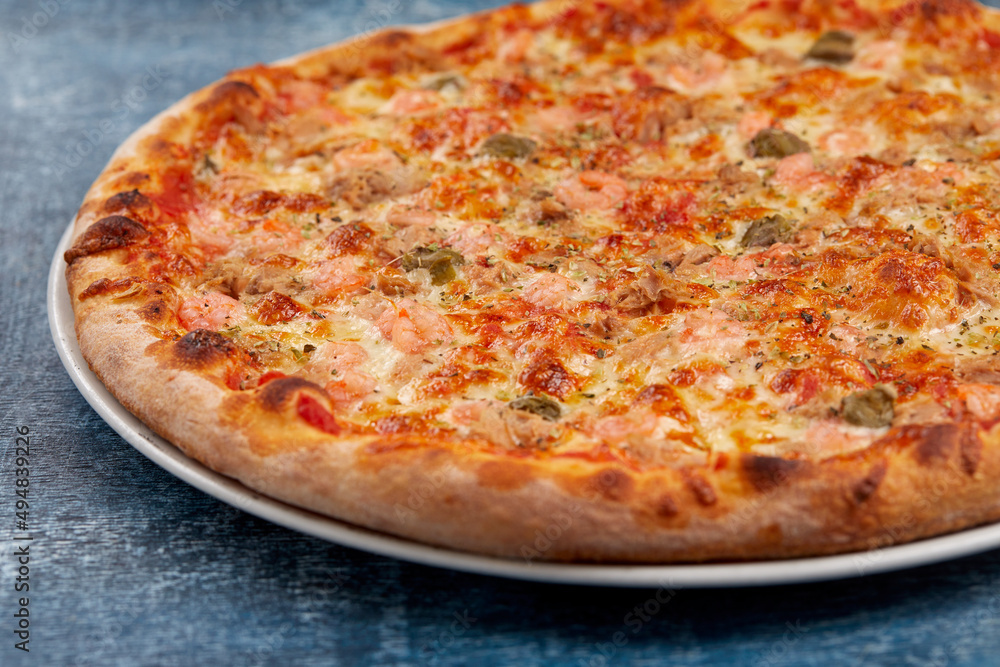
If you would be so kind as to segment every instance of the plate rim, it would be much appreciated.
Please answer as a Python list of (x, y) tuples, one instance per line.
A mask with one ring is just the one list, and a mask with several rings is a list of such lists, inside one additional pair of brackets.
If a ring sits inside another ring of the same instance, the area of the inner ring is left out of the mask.
[(531, 562), (474, 554), (421, 543), (382, 533), (322, 515), (265, 496), (189, 457), (153, 431), (117, 401), (86, 364), (78, 347), (65, 273), (64, 251), (68, 248), (74, 225), (72, 221), (60, 238), (50, 265), (46, 293), (47, 314), (52, 339), (64, 367), (83, 398), (108, 425), (137, 451), (178, 479), (233, 507), (280, 526), (353, 549), (423, 565), (476, 574), (534, 582), (608, 587), (717, 588), (786, 585), (856, 578), (934, 564), (1000, 548), (1000, 522), (905, 544), (829, 556), (742, 562), (666, 565), (594, 564)]

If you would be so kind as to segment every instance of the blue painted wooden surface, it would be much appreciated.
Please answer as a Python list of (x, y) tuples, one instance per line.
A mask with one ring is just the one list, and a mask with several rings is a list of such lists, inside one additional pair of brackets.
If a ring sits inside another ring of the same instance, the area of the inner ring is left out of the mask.
[[(650, 590), (606, 590), (512, 582), (412, 565), (331, 545), (245, 515), (180, 482), (142, 457), (108, 428), (85, 403), (67, 377), (50, 342), (44, 304), (46, 270), (55, 245), (88, 186), (119, 142), (162, 107), (238, 66), (283, 57), (392, 22), (424, 22), (499, 3), (494, 0), (391, 0), (328, 2), (177, 1), (148, 3), (0, 1), (0, 318), (0, 664), (177, 664), (464, 664), (571, 665), (634, 664), (998, 664), (1000, 660), (1000, 551), (906, 572), (835, 583), (727, 591), (682, 590), (662, 605)], [(14, 427), (29, 426), (32, 437), (31, 478), (30, 655), (15, 650), (14, 533)], [(79, 162), (68, 157), (81, 140), (91, 147)], [(32, 33), (25, 22), (45, 23)]]

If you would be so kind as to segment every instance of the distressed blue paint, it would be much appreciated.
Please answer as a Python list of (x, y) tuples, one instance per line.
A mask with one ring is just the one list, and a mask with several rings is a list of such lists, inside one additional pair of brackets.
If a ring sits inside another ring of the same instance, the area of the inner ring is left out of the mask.
[[(235, 67), (294, 54), (378, 25), (380, 8), (400, 8), (391, 18), (399, 23), (437, 19), (498, 2), (445, 0), (241, 3), (220, 18), (213, 2), (68, 3), (15, 54), (7, 36), (42, 7), (42, 3), (0, 0), (0, 237), (3, 269), (0, 275), (0, 444), (0, 665), (29, 664), (12, 646), (14, 599), (9, 539), (13, 516), (12, 452), (14, 425), (28, 425), (36, 439), (32, 458), (31, 517), (36, 528), (31, 577), (32, 654), (35, 664), (325, 664), (639, 664), (921, 664), (997, 664), (1000, 641), (1000, 551), (909, 572), (838, 583), (738, 591), (681, 591), (659, 610), (650, 590), (601, 590), (511, 582), (426, 568), (360, 553), (288, 531), (231, 509), (168, 475), (125, 444), (86, 405), (66, 376), (49, 341), (44, 304), (44, 275), (57, 241), (89, 184), (119, 142), (160, 108)], [(163, 78), (125, 115), (112, 104), (141, 82), (149, 67)], [(95, 145), (79, 166), (58, 172), (66, 148), (89, 136)], [(627, 614), (646, 603), (654, 612), (647, 621)], [(113, 123), (104, 137), (94, 134), (103, 118)]]

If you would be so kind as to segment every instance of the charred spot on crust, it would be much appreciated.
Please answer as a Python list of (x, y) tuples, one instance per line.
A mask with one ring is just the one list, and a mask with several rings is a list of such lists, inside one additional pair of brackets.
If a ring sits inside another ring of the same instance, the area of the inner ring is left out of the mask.
[(527, 474), (524, 467), (515, 462), (500, 460), (484, 461), (476, 470), (476, 476), (480, 484), (485, 487), (502, 491), (513, 491), (523, 487), (533, 480), (531, 475)]
[(311, 390), (321, 395), (326, 395), (324, 390), (313, 382), (297, 377), (282, 377), (267, 382), (260, 391), (257, 398), (260, 404), (264, 409), (275, 412), (280, 412), (286, 407), (297, 392), (304, 390)]
[(961, 424), (948, 423), (944, 424), (936, 424), (922, 428), (916, 437), (917, 442), (913, 452), (918, 463), (924, 466), (929, 466), (947, 461), (953, 452), (957, 452), (961, 469), (971, 476), (978, 468), (982, 452), (982, 444), (977, 427), (970, 424)]
[(162, 323), (171, 312), (165, 301), (159, 299), (149, 302), (136, 310), (137, 314), (148, 323), (153, 324), (157, 324)]
[(113, 186), (115, 189), (136, 188), (145, 184), (150, 180), (150, 174), (143, 172), (134, 171), (132, 172), (128, 172), (116, 179)]
[(759, 492), (769, 492), (782, 485), (801, 468), (802, 464), (798, 461), (785, 459), (778, 457), (764, 456), (749, 454), (741, 455), (740, 461), (744, 474), (751, 485)]
[(187, 367), (201, 368), (217, 363), (227, 358), (236, 351), (235, 344), (229, 339), (216, 332), (203, 329), (196, 329), (179, 339), (174, 346), (174, 354), (176, 359)]
[(654, 508), (656, 513), (660, 516), (665, 517), (671, 517), (675, 516), (680, 512), (677, 503), (670, 494), (665, 493), (656, 500)]
[(690, 474), (685, 476), (687, 485), (698, 502), (704, 506), (710, 506), (715, 504), (718, 500), (717, 495), (711, 484), (702, 477), (694, 474)]
[(960, 461), (962, 469), (970, 476), (974, 475), (978, 468), (982, 455), (982, 441), (979, 433), (979, 429), (973, 425), (965, 425), (960, 442)]
[(396, 48), (413, 41), (414, 37), (412, 33), (399, 30), (392, 30), (379, 35), (373, 39), (377, 45), (382, 45), (388, 48)]
[(885, 476), (887, 471), (888, 465), (886, 461), (882, 460), (875, 464), (866, 476), (852, 488), (852, 498), (857, 505), (862, 504), (870, 498), (877, 490)]
[(918, 436), (918, 440), (914, 452), (915, 459), (922, 465), (927, 466), (937, 462), (944, 462), (955, 448), (960, 436), (959, 427), (951, 423), (947, 424), (937, 424), (924, 428)]
[(103, 278), (96, 280), (92, 283), (79, 294), (79, 300), (83, 301), (94, 297), (112, 294), (119, 294), (127, 291), (131, 295), (135, 295), (142, 291), (142, 280), (134, 277), (128, 277), (113, 281), (107, 278)]
[(148, 237), (149, 233), (144, 226), (132, 219), (121, 215), (114, 215), (100, 219), (90, 226), (70, 249), (64, 252), (64, 259), (68, 265), (73, 263), (78, 258), (108, 250), (129, 246)]
[(589, 486), (595, 491), (603, 497), (615, 501), (620, 501), (626, 498), (631, 492), (634, 486), (634, 482), (628, 474), (617, 469), (609, 467), (602, 470), (591, 478)]
[(104, 202), (103, 207), (104, 212), (110, 214), (126, 212), (133, 214), (138, 211), (149, 211), (152, 207), (152, 202), (136, 188), (128, 191), (118, 193), (110, 197)]
[(263, 109), (263, 104), (257, 91), (252, 85), (244, 82), (231, 80), (221, 83), (214, 88), (206, 101), (198, 105), (197, 110), (204, 114), (208, 120), (207, 125), (217, 127), (226, 122), (234, 121), (250, 133), (257, 133), (263, 130), (264, 124), (260, 121), (259, 116)]
[(240, 81), (226, 81), (216, 86), (210, 95), (209, 101), (215, 103), (226, 100), (239, 99), (248, 97), (259, 98), (259, 94), (253, 86), (247, 83)]

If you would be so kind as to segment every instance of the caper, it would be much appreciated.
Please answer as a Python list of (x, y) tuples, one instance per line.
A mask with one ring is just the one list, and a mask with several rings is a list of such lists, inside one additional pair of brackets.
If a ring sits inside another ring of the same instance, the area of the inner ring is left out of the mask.
[(481, 153), (498, 158), (524, 158), (531, 154), (537, 146), (536, 142), (529, 138), (505, 133), (499, 133), (491, 136), (481, 145)]
[(820, 36), (807, 53), (806, 57), (833, 63), (847, 63), (854, 57), (853, 48), (854, 36), (844, 31), (834, 30), (827, 32)]
[(883, 385), (876, 385), (872, 389), (856, 392), (844, 398), (842, 402), (841, 413), (845, 421), (855, 425), (876, 428), (889, 426), (893, 420), (895, 393), (892, 389)]
[(550, 421), (556, 421), (561, 415), (561, 409), (558, 403), (546, 397), (529, 395), (521, 397), (511, 401), (508, 405), (512, 409), (530, 412)]
[(449, 283), (457, 277), (456, 266), (464, 265), (464, 259), (460, 253), (448, 248), (432, 249), (424, 247), (417, 247), (402, 256), (400, 265), (407, 272), (422, 268), (426, 268), (430, 272), (432, 285), (441, 285)]
[(423, 83), (423, 88), (429, 90), (440, 91), (448, 87), (453, 87), (459, 90), (466, 88), (467, 82), (465, 78), (459, 74), (449, 73), (445, 73), (433, 77)]
[(753, 221), (742, 237), (740, 242), (743, 247), (751, 247), (755, 246), (768, 247), (776, 243), (786, 240), (791, 230), (791, 225), (781, 214), (776, 214)]
[(810, 152), (810, 145), (794, 134), (774, 128), (766, 128), (759, 131), (751, 140), (748, 145), (748, 152), (753, 158), (768, 157), (782, 158), (799, 153)]

